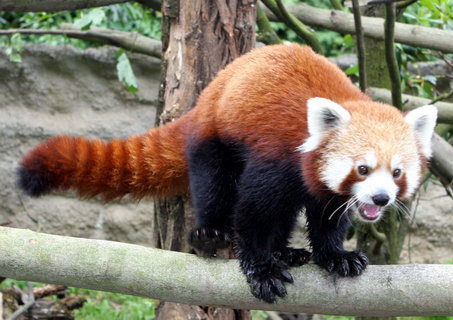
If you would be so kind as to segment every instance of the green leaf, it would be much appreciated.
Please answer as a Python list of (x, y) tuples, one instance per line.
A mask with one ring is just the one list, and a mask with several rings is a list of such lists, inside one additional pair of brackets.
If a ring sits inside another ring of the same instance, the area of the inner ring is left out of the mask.
[(21, 35), (19, 33), (15, 33), (10, 39), (7, 46), (5, 51), (8, 57), (11, 62), (19, 63), (22, 62), (21, 53), (23, 52), (25, 43), (22, 39)]
[(436, 10), (432, 0), (421, 0), (421, 4), (425, 7), (426, 7), (431, 10), (434, 11)]
[(19, 52), (19, 53), (23, 52), (25, 43), (22, 39), (21, 35), (18, 32), (11, 37), (11, 44), (15, 51)]
[(359, 71), (359, 69), (358, 64), (354, 64), (356, 65), (353, 65), (344, 71), (348, 75), (358, 75)]
[(355, 47), (355, 42), (351, 34), (346, 34), (343, 38), (344, 44), (347, 48), (351, 48)]
[(105, 17), (105, 11), (100, 8), (96, 8), (89, 11), (88, 14), (84, 15), (80, 18), (74, 21), (74, 26), (79, 29), (84, 30), (88, 30), (91, 26), (92, 25), (99, 25)]
[(433, 85), (436, 85), (437, 81), (437, 78), (435, 76), (431, 75), (427, 75), (422, 78), (427, 81)]
[(133, 92), (138, 92), (138, 87), (135, 75), (133, 71), (129, 60), (125, 51), (122, 49), (118, 51), (116, 56), (117, 60), (117, 64), (116, 66), (119, 80), (124, 84), (128, 91)]

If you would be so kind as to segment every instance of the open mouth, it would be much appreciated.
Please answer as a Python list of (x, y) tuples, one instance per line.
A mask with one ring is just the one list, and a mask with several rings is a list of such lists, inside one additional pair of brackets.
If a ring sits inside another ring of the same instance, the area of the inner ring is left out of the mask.
[(383, 207), (359, 202), (357, 205), (357, 210), (361, 218), (365, 220), (366, 221), (373, 222), (379, 219), (381, 215), (382, 209)]

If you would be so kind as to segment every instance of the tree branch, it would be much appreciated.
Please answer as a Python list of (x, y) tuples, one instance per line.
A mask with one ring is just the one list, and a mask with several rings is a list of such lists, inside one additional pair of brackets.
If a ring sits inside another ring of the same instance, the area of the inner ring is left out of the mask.
[[(445, 39), (453, 39), (453, 30), (442, 30), (435, 28), (425, 27), (400, 23), (395, 23), (395, 41), (401, 43), (413, 46), (433, 49), (448, 53), (453, 53), (453, 41), (445, 41)], [(355, 28), (352, 14), (346, 12), (335, 10), (329, 10), (317, 8), (302, 3), (288, 7), (288, 11), (304, 23), (311, 26), (323, 28), (335, 31), (341, 33), (355, 33)], [(382, 40), (384, 39), (384, 19), (380, 18), (362, 17), (362, 24), (364, 31), (364, 36), (372, 38)], [(266, 12), (272, 21), (279, 20), (270, 11)]]
[(57, 35), (65, 35), (74, 38), (100, 43), (107, 44), (123, 48), (127, 50), (148, 55), (154, 57), (161, 58), (161, 42), (134, 32), (128, 32), (96, 27), (92, 27), (88, 30), (84, 31), (74, 28), (72, 24), (62, 23), (61, 25), (62, 29), (58, 30), (28, 29), (12, 29), (0, 30), (0, 35), (11, 35), (16, 33), (34, 35), (50, 34)]
[(2, 0), (0, 3), (0, 11), (23, 12), (38, 12), (42, 11), (51, 12), (67, 10), (73, 10), (87, 8), (97, 7), (120, 3), (129, 2), (129, 0), (67, 0), (63, 1), (59, 0), (23, 0), (19, 1), (15, 0)]
[(269, 21), (267, 16), (261, 7), (261, 6), (258, 2), (257, 7), (257, 16), (256, 23), (258, 28), (257, 41), (261, 41), (265, 43), (266, 44), (281, 44), (282, 42), (281, 40), (273, 29)]
[[(435, 105), (438, 110), (438, 123), (453, 124), (453, 103), (441, 102), (440, 101), (435, 103)], [(431, 100), (410, 95), (404, 94), (402, 95), (403, 105), (403, 111), (408, 111), (424, 105), (427, 105), (431, 103)], [(388, 89), (374, 88), (368, 88), (366, 92), (369, 96), (375, 100), (390, 104), (392, 103), (391, 93)]]
[(273, 13), (279, 17), (282, 22), (283, 22), (291, 29), (309, 45), (315, 52), (321, 53), (322, 51), (321, 45), (316, 36), (311, 30), (293, 15), (288, 12), (283, 4), (281, 0), (261, 0)]
[(392, 103), (398, 109), (402, 110), (401, 83), (399, 68), (395, 53), (394, 43), (395, 21), (396, 18), (395, 5), (394, 3), (385, 3), (385, 17), (384, 30), (385, 34), (384, 36), (385, 54), (389, 76), (391, 81)]
[(263, 303), (252, 296), (244, 275), (240, 272), (237, 260), (229, 260), (202, 258), (192, 255), (109, 241), (82, 239), (43, 234), (26, 230), (0, 227), (0, 276), (21, 280), (47, 282), (136, 295), (189, 304), (193, 304), (232, 307), (244, 309), (254, 309), (327, 314), (375, 316), (416, 315), (453, 315), (451, 296), (453, 289), (453, 265), (402, 265), (370, 266), (363, 275), (355, 278), (340, 278), (328, 274), (313, 264), (291, 270), (296, 282), (287, 286), (288, 296), (274, 304)]
[(358, 61), (359, 73), (359, 85), (362, 92), (365, 92), (366, 88), (366, 75), (365, 68), (366, 62), (365, 51), (364, 36), (359, 5), (358, 0), (352, 0), (353, 10), (354, 21), (355, 25), (356, 43)]
[(431, 161), (431, 165), (432, 171), (438, 176), (442, 183), (447, 189), (453, 189), (453, 146), (451, 145), (441, 137), (435, 133), (432, 140), (432, 147), (433, 155)]

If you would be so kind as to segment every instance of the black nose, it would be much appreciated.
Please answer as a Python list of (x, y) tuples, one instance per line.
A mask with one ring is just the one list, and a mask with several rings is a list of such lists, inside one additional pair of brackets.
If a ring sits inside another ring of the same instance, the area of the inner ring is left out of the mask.
[(377, 194), (373, 196), (372, 195), (372, 199), (375, 205), (382, 206), (384, 206), (389, 202), (390, 198), (387, 194), (383, 193), (379, 193), (381, 194)]

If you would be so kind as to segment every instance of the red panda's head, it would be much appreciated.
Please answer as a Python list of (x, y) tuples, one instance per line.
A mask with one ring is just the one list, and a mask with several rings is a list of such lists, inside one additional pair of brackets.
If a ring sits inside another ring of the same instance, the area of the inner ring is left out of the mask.
[(314, 194), (320, 194), (326, 191), (347, 197), (349, 201), (341, 211), (347, 208), (354, 208), (360, 219), (367, 222), (376, 222), (382, 215), (383, 208), (392, 205), (397, 205), (399, 201), (409, 198), (418, 188), (423, 170), (431, 154), (431, 140), (437, 116), (437, 110), (434, 106), (428, 105), (411, 111), (404, 115), (392, 106), (370, 101), (352, 101), (339, 104), (325, 98), (311, 98), (307, 103), (308, 137), (298, 149), (304, 154), (303, 169), (304, 178), (309, 189)]

